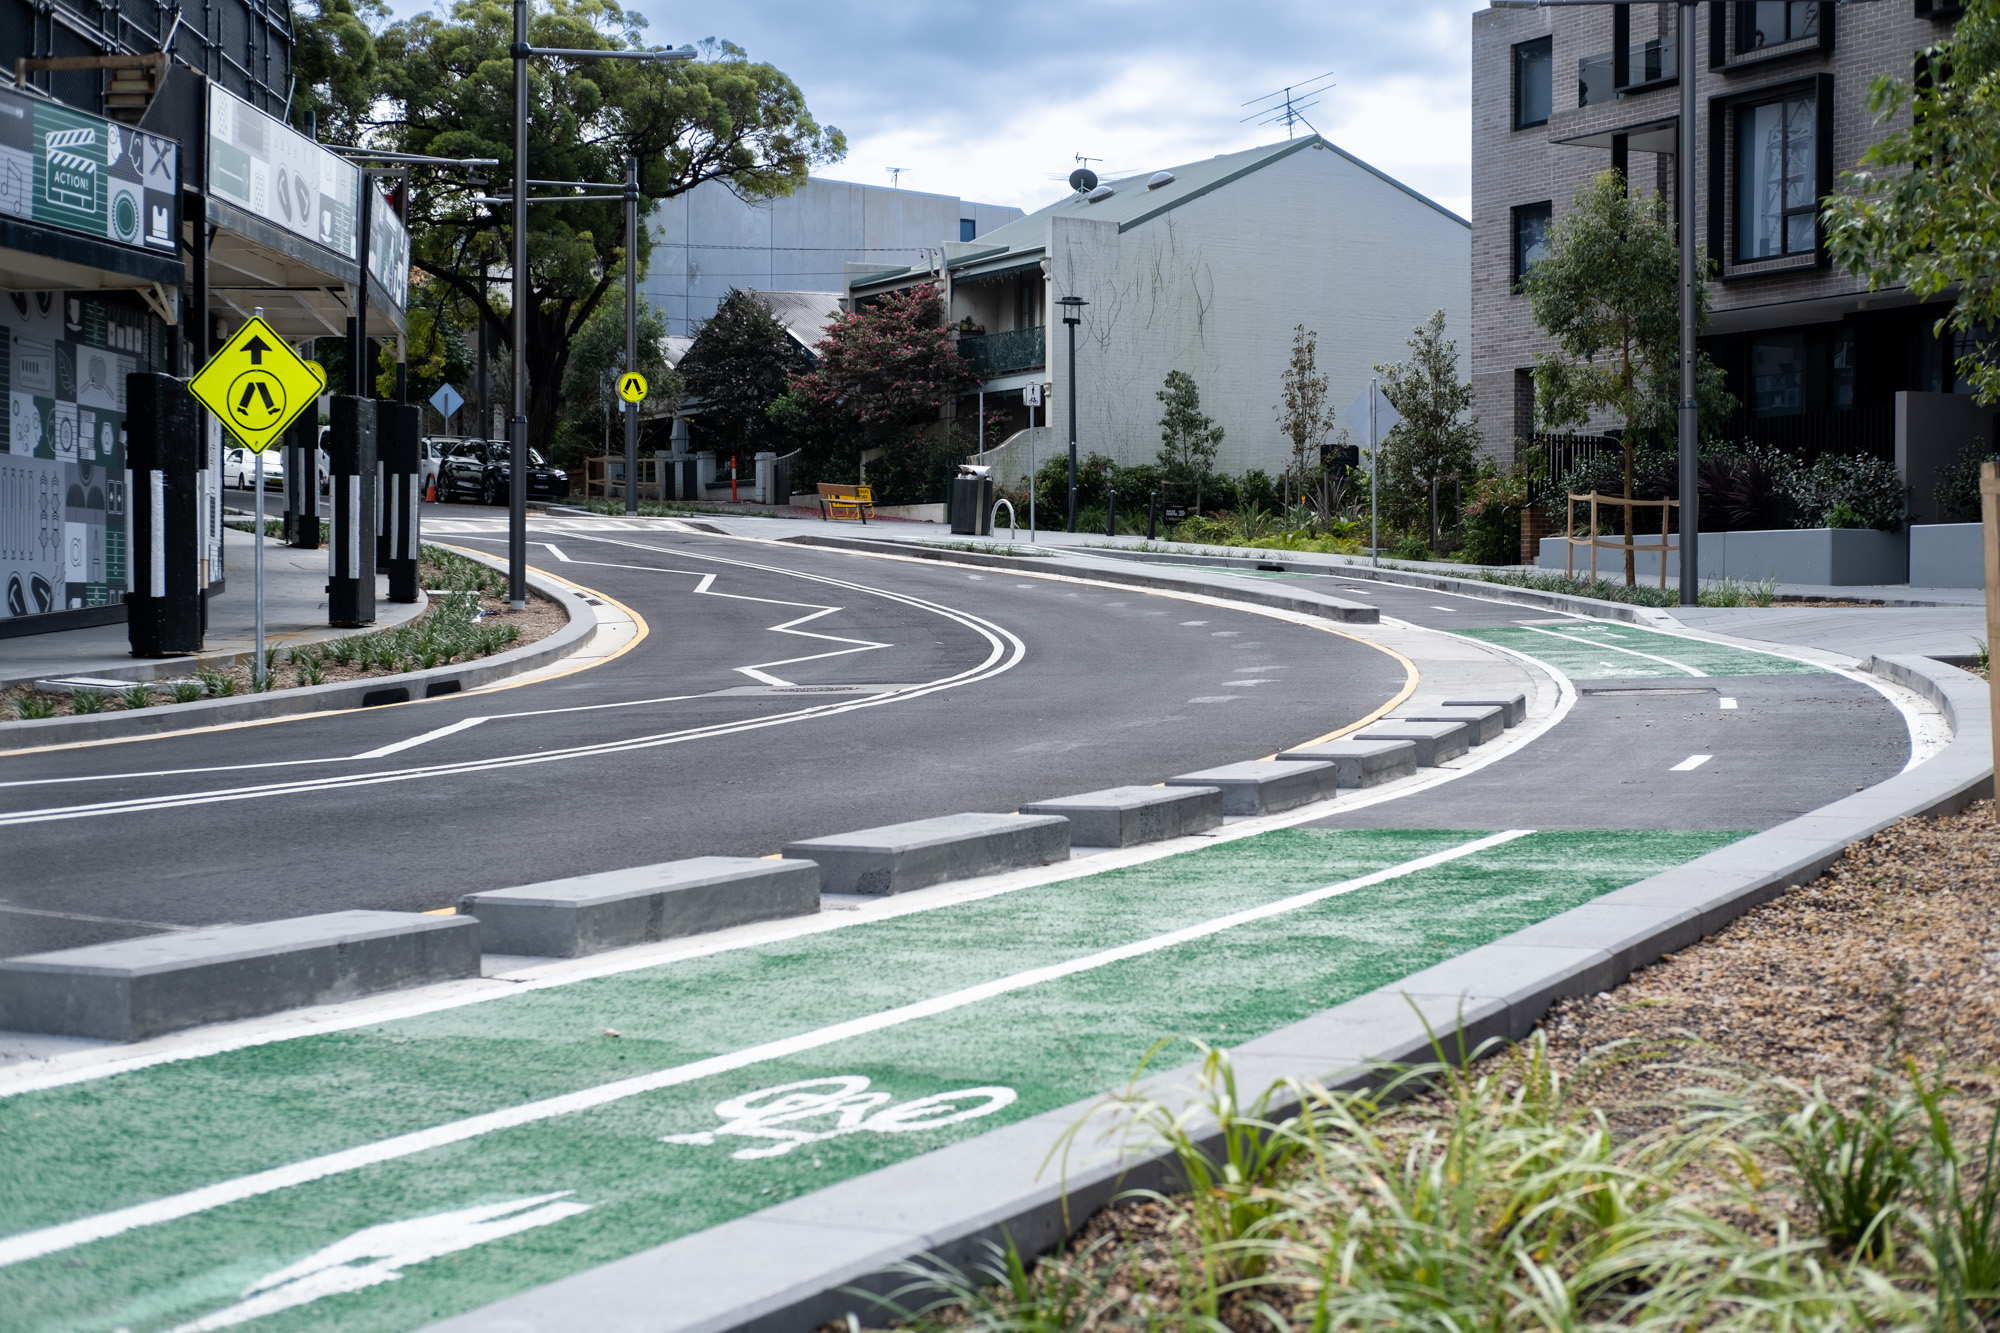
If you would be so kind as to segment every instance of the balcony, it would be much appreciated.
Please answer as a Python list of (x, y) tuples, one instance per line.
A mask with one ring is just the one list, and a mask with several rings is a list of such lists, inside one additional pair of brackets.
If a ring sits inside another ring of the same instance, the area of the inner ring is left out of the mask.
[(1045, 329), (1041, 325), (994, 334), (961, 335), (958, 342), (959, 353), (971, 362), (983, 378), (989, 379), (1039, 368), (1046, 366)]
[(1624, 53), (1623, 69), (1619, 69), (1618, 52), (1605, 52), (1582, 58), (1578, 61), (1579, 107), (1604, 104), (1627, 92), (1642, 90), (1678, 78), (1677, 41), (1674, 36), (1663, 36), (1632, 45)]

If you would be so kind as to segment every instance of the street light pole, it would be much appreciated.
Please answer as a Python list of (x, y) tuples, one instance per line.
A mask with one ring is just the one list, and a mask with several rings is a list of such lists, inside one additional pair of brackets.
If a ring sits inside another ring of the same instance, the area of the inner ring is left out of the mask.
[(519, 611), (527, 607), (526, 567), (527, 385), (528, 280), (528, 174), (528, 0), (513, 0), (514, 40), (511, 50), (514, 66), (515, 119), (512, 200), (512, 340), (511, 413), (509, 423), (509, 605)]
[(1077, 505), (1077, 370), (1076, 331), (1081, 319), (1080, 310), (1090, 304), (1082, 298), (1071, 295), (1059, 299), (1058, 304), (1064, 308), (1063, 322), (1068, 328), (1070, 371), (1070, 391), (1068, 396), (1069, 436), (1067, 532), (1076, 532)]
[(1696, 115), (1693, 5), (1687, 0), (1677, 6), (1677, 61), (1680, 83), (1680, 112), (1676, 167), (1680, 273), (1680, 398), (1678, 414), (1678, 486), (1680, 506), (1679, 601), (1682, 606), (1698, 605), (1699, 582), (1698, 409), (1696, 396), (1697, 310), (1695, 231), (1695, 119)]
[[(638, 228), (639, 164), (636, 156), (628, 156), (626, 166), (625, 201), (625, 366), (627, 374), (638, 373), (636, 329), (636, 257)], [(637, 475), (637, 448), (638, 402), (625, 402), (625, 510), (628, 515), (638, 514)]]

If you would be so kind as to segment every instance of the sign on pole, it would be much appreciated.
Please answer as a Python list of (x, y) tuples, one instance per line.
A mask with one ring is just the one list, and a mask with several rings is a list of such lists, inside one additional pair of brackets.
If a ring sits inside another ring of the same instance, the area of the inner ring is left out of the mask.
[(269, 687), (265, 645), (263, 531), (264, 489), (264, 451), (308, 408), (314, 407), (327, 382), (322, 368), (299, 357), (263, 319), (261, 310), (221, 346), (189, 383), (190, 392), (256, 456), (256, 522), (253, 532), (256, 577), (255, 648), (251, 675), (254, 690)]
[(1342, 413), (1351, 426), (1368, 440), (1371, 501), (1371, 564), (1379, 564), (1379, 530), (1378, 505), (1380, 469), (1378, 459), (1380, 440), (1402, 419), (1380, 389), (1378, 380), (1371, 379), (1368, 386)]
[(189, 383), (190, 392), (209, 410), (253, 453), (261, 454), (306, 409), (314, 405), (326, 386), (325, 373), (317, 364), (300, 358), (261, 318), (252, 318), (213, 355)]
[(619, 395), (625, 402), (636, 404), (643, 401), (648, 394), (648, 383), (645, 377), (637, 372), (628, 372), (621, 377), (619, 383)]
[(456, 389), (447, 383), (441, 386), (428, 400), (448, 426), (451, 418), (465, 401)]

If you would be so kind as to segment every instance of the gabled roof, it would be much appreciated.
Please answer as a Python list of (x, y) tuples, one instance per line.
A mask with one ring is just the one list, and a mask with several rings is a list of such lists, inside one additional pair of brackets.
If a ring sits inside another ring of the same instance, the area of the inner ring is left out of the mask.
[[(1100, 182), (1113, 192), (1093, 204), (1084, 194), (1074, 194), (998, 228), (973, 242), (945, 244), (945, 262), (956, 278), (975, 278), (1018, 269), (1046, 248), (1050, 217), (1080, 217), (1116, 222), (1121, 234), (1301, 151), (1316, 147), (1331, 151), (1468, 229), (1469, 221), (1316, 135), (1240, 151), (1167, 169), (1175, 179), (1159, 188), (1148, 189), (1149, 173)], [(868, 275), (854, 286), (895, 285), (919, 269), (907, 268)]]
[(774, 316), (800, 346), (810, 352), (819, 342), (833, 322), (840, 316), (843, 294), (838, 292), (794, 291), (774, 291), (747, 289), (769, 308)]

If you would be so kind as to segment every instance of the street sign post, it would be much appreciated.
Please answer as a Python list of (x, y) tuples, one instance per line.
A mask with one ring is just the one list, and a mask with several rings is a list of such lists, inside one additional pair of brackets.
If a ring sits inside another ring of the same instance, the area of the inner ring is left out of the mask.
[(1381, 391), (1378, 380), (1371, 378), (1368, 388), (1347, 407), (1343, 415), (1353, 428), (1368, 438), (1370, 478), (1371, 538), (1370, 545), (1371, 565), (1379, 565), (1379, 527), (1377, 510), (1379, 491), (1379, 444), (1381, 436), (1394, 428), (1401, 418)]
[(626, 402), (634, 404), (642, 402), (647, 395), (649, 388), (646, 378), (638, 372), (629, 372), (621, 377), (619, 384), (619, 396)]
[(448, 383), (440, 386), (428, 401), (439, 413), (448, 432), (452, 417), (465, 401), (458, 391)]
[(253, 543), (255, 574), (255, 653), (252, 666), (253, 689), (268, 688), (265, 636), (264, 517), (264, 452), (308, 407), (315, 407), (327, 381), (322, 368), (299, 357), (263, 319), (261, 306), (249, 321), (221, 346), (189, 383), (189, 392), (230, 429), (256, 459)]

